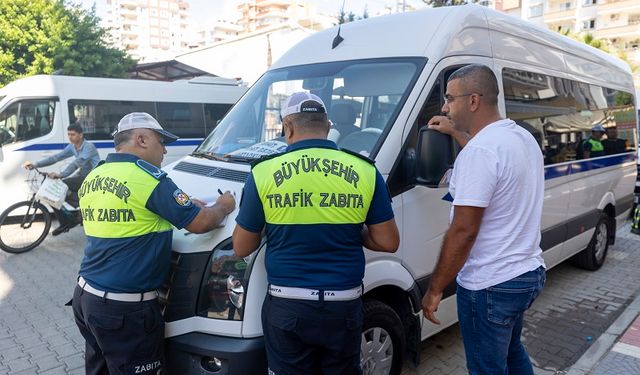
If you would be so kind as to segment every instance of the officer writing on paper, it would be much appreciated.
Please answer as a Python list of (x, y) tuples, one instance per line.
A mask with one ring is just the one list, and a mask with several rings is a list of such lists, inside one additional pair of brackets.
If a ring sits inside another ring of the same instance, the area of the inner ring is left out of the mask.
[(330, 126), (324, 104), (318, 96), (300, 91), (288, 97), (281, 109), (285, 139), (288, 146), (285, 153), (264, 159), (254, 166), (244, 188), (242, 203), (233, 235), (233, 244), (236, 255), (244, 257), (255, 251), (261, 240), (261, 232), (266, 228), (267, 246), (265, 258), (269, 289), (263, 304), (262, 322), (270, 374), (312, 374), (320, 372), (334, 374), (360, 374), (360, 349), (363, 308), (361, 297), (365, 262), (362, 246), (374, 251), (395, 252), (400, 244), (388, 190), (382, 177), (370, 160), (362, 156), (338, 150), (335, 143), (326, 139)]
[[(61, 178), (63, 182), (67, 185), (69, 189), (67, 195), (66, 202), (74, 207), (78, 207), (78, 197), (77, 192), (84, 179), (94, 167), (95, 168), (100, 160), (97, 150), (94, 144), (85, 140), (82, 127), (79, 124), (75, 123), (67, 127), (67, 135), (70, 142), (61, 152), (41, 160), (34, 163), (27, 161), (22, 165), (26, 169), (45, 167), (66, 159), (72, 157), (74, 158), (72, 162), (63, 169), (60, 173), (52, 172), (48, 174), (49, 178), (57, 179)], [(67, 231), (80, 223), (80, 218), (73, 214), (64, 210), (60, 210), (53, 208), (60, 225), (51, 233), (55, 236)]]
[(229, 192), (222, 194), (212, 207), (205, 207), (203, 202), (192, 199), (173, 183), (159, 167), (166, 152), (165, 144), (175, 141), (178, 137), (165, 131), (153, 117), (146, 113), (130, 113), (122, 118), (114, 135), (116, 152), (107, 156), (106, 161), (93, 170), (86, 178), (79, 191), (81, 209), (87, 241), (73, 298), (73, 310), (76, 323), (86, 342), (86, 374), (114, 374), (157, 373), (163, 368), (163, 349), (164, 325), (156, 292), (167, 276), (169, 271), (173, 227), (184, 228), (193, 233), (203, 233), (216, 228), (235, 207), (235, 200)]

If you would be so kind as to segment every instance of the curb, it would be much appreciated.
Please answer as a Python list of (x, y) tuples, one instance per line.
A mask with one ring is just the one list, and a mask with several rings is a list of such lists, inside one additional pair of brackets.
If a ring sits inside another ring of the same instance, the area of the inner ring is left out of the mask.
[(585, 375), (590, 373), (611, 349), (618, 339), (626, 330), (633, 321), (640, 313), (640, 294), (637, 294), (631, 303), (611, 325), (591, 346), (566, 373), (568, 375)]

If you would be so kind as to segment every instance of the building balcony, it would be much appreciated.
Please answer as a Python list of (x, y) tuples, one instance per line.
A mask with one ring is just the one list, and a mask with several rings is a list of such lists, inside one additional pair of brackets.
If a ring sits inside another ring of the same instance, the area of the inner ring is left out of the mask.
[(139, 31), (131, 28), (126, 28), (124, 27), (120, 29), (120, 31), (121, 35), (125, 36), (128, 38), (135, 39), (138, 37)]
[(573, 6), (570, 8), (561, 8), (557, 7), (548, 10), (543, 13), (543, 19), (545, 24), (557, 22), (565, 20), (574, 20), (576, 17), (576, 10)]
[(136, 19), (138, 16), (138, 14), (136, 10), (134, 10), (126, 8), (120, 8), (120, 16), (124, 18), (131, 19)]
[(615, 27), (598, 28), (590, 32), (597, 38), (605, 38), (609, 39), (616, 38), (637, 38), (640, 34), (640, 24), (626, 24), (628, 25), (613, 26)]
[(521, 7), (521, 3), (520, 0), (503, 0), (502, 5), (502, 10), (509, 10), (519, 8)]
[(256, 19), (273, 18), (288, 18), (288, 15), (286, 11), (274, 10), (270, 10), (265, 12), (261, 12), (255, 16)]
[(139, 3), (137, 0), (120, 0), (120, 2), (119, 3), (121, 7), (132, 9), (136, 9), (138, 7)]
[(260, 7), (272, 5), (275, 6), (282, 6), (287, 7), (291, 5), (291, 1), (281, 0), (280, 1), (276, 0), (257, 0), (256, 2), (256, 6)]
[(640, 11), (640, 1), (636, 0), (605, 0), (606, 2), (596, 4), (598, 13), (627, 13)]
[(122, 44), (126, 50), (132, 50), (136, 49), (141, 45), (135, 40), (128, 40), (124, 41), (123, 39)]

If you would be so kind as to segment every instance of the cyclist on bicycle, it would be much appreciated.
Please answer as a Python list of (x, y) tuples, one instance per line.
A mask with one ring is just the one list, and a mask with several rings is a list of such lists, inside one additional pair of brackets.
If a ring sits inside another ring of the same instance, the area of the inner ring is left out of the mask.
[[(27, 161), (22, 165), (26, 169), (45, 167), (51, 165), (68, 158), (72, 157), (75, 159), (59, 173), (53, 172), (48, 173), (48, 178), (61, 179), (69, 188), (65, 201), (76, 209), (79, 205), (79, 201), (77, 192), (86, 176), (95, 168), (100, 160), (96, 147), (92, 143), (85, 140), (82, 127), (78, 123), (73, 123), (67, 127), (67, 133), (70, 143), (61, 152), (36, 162)], [(80, 223), (81, 219), (76, 213), (54, 208), (54, 211), (59, 222), (60, 226), (53, 231), (51, 235), (55, 236), (68, 231)]]

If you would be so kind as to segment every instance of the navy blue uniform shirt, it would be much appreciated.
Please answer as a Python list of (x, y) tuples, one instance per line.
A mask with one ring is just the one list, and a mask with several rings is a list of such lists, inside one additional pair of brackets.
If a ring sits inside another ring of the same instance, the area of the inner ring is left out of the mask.
[[(79, 274), (88, 281), (91, 286), (101, 290), (110, 292), (133, 293), (149, 291), (159, 288), (167, 277), (170, 267), (172, 232), (173, 231), (158, 232), (127, 238), (102, 238), (87, 236), (87, 243)], [(166, 177), (162, 177), (146, 202), (146, 208), (165, 219), (180, 230), (193, 220), (200, 210), (195, 204), (179, 205), (174, 197), (174, 193), (179, 189), (171, 179)], [(139, 158), (131, 154), (115, 153), (107, 156), (106, 163), (135, 163)]]
[[(240, 210), (235, 222), (245, 230), (256, 233), (261, 231), (266, 226), (267, 243), (266, 266), (269, 283), (280, 286), (298, 287), (328, 290), (346, 290), (361, 285), (364, 274), (365, 257), (362, 248), (361, 232), (363, 224), (377, 224), (390, 220), (394, 217), (389, 192), (382, 176), (376, 169), (376, 178), (374, 195), (365, 222), (358, 224), (332, 224), (280, 225), (266, 224), (264, 212), (252, 174), (247, 179), (241, 201)], [(337, 149), (335, 143), (328, 140), (314, 139), (297, 142), (287, 147), (286, 152), (308, 148), (324, 148)]]

